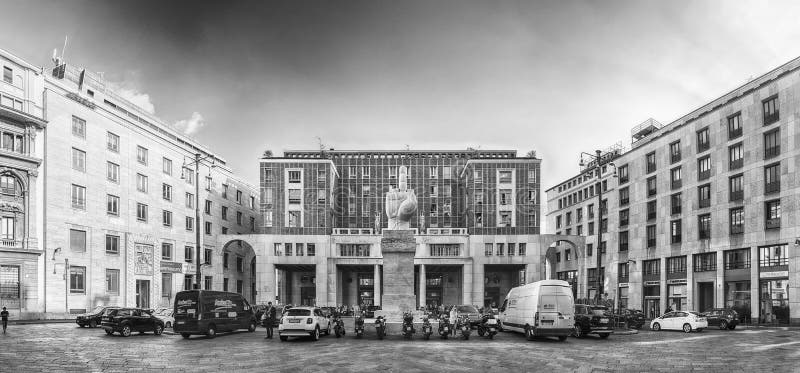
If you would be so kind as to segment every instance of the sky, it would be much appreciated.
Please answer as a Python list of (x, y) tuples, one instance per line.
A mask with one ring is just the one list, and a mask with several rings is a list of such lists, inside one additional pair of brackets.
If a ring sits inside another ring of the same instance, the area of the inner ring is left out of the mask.
[(631, 128), (649, 118), (668, 123), (744, 83), (800, 55), (799, 2), (755, 1), (292, 1), (78, 1), (0, 0), (0, 46), (36, 65), (50, 67), (53, 48), (61, 49), (67, 35), (66, 62), (101, 73), (131, 100), (221, 155), (243, 180), (258, 186), (258, 159), (267, 148), (278, 155), (284, 150), (328, 148), (345, 149), (515, 149), (521, 156), (534, 149), (542, 160), (542, 181), (544, 190), (578, 173), (579, 152), (605, 148), (619, 142), (629, 148)]

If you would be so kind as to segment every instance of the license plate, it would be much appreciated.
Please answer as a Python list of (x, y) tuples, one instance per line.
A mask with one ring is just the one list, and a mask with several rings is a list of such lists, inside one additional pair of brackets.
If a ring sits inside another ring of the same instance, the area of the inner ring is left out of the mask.
[(497, 324), (497, 320), (495, 319), (488, 319), (487, 322), (488, 324), (493, 325)]
[(185, 321), (177, 321), (176, 324), (185, 324)]
[(289, 323), (298, 323), (301, 321), (299, 320), (289, 320)]
[(489, 328), (490, 332), (495, 332), (496, 331), (495, 328), (490, 328), (490, 330)]
[(554, 320), (542, 320), (542, 324), (553, 324), (554, 322)]
[(607, 318), (601, 318), (600, 321), (600, 323), (608, 323), (609, 321), (609, 319)]
[(449, 328), (448, 327), (444, 327), (443, 329), (445, 332), (449, 331)]

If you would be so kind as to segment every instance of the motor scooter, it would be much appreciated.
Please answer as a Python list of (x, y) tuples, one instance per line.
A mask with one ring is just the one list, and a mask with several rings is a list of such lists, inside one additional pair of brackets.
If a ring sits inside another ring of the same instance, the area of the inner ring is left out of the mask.
[(461, 332), (462, 337), (464, 340), (468, 340), (470, 336), (471, 332), (471, 327), (468, 315), (464, 315), (459, 319), (458, 324), (458, 328)]
[(438, 332), (441, 339), (448, 339), (449, 334), (452, 332), (452, 325), (450, 324), (449, 315), (445, 313), (440, 317), (439, 324)]
[(384, 318), (382, 315), (377, 317), (374, 323), (375, 325), (377, 335), (379, 340), (382, 340), (386, 335), (386, 323)]
[(356, 338), (360, 339), (363, 336), (364, 332), (364, 320), (363, 313), (358, 313), (355, 318), (355, 334)]
[(403, 317), (403, 324), (402, 328), (403, 336), (407, 339), (411, 339), (415, 331), (413, 325), (413, 314), (410, 312), (404, 312)]
[(340, 314), (338, 312), (334, 314), (333, 319), (335, 336), (338, 338), (345, 335), (346, 333), (343, 321), (341, 318)]
[(432, 333), (432, 326), (429, 320), (429, 317), (427, 313), (423, 316), (423, 318), (422, 333), (424, 337), (425, 340), (429, 340), (430, 336)]
[(485, 336), (491, 339), (497, 334), (498, 330), (498, 324), (497, 320), (492, 313), (487, 313), (482, 316), (481, 322), (478, 324), (477, 331), (479, 336), (483, 337)]

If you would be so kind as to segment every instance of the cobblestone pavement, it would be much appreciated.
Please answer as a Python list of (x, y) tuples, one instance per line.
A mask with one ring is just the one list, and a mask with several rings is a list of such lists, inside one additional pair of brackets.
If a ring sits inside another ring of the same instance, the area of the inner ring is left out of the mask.
[(382, 341), (376, 340), (372, 326), (365, 339), (355, 339), (351, 333), (340, 339), (326, 335), (318, 342), (295, 338), (283, 343), (278, 338), (266, 341), (264, 329), (259, 328), (256, 333), (240, 332), (221, 335), (214, 340), (196, 336), (186, 341), (177, 335), (134, 335), (128, 338), (106, 335), (102, 329), (82, 329), (73, 324), (10, 325), (7, 335), (0, 334), (0, 372), (63, 371), (288, 371), (384, 371), (405, 372), (524, 371), (555, 372), (565, 371), (594, 372), (626, 371), (637, 372), (677, 372), (692, 371), (715, 372), (800, 372), (800, 329), (758, 329), (723, 331), (711, 329), (696, 333), (642, 331), (638, 334), (611, 336), (607, 341), (591, 336), (584, 339), (569, 338), (565, 343), (552, 338), (527, 342), (521, 334), (501, 333), (492, 341), (473, 334), (469, 340), (442, 340), (435, 338), (425, 342), (418, 334), (410, 342), (395, 334)]

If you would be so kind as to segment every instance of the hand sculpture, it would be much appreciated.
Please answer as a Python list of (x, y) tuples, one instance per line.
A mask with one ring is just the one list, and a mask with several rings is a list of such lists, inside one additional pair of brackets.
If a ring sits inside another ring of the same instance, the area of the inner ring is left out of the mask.
[(417, 207), (417, 201), (415, 193), (413, 189), (407, 189), (407, 171), (405, 166), (402, 166), (399, 171), (399, 181), (398, 188), (393, 188), (386, 194), (385, 207), (386, 213), (389, 220), (388, 229), (394, 230), (401, 229), (409, 229), (410, 225), (410, 220), (415, 214)]

